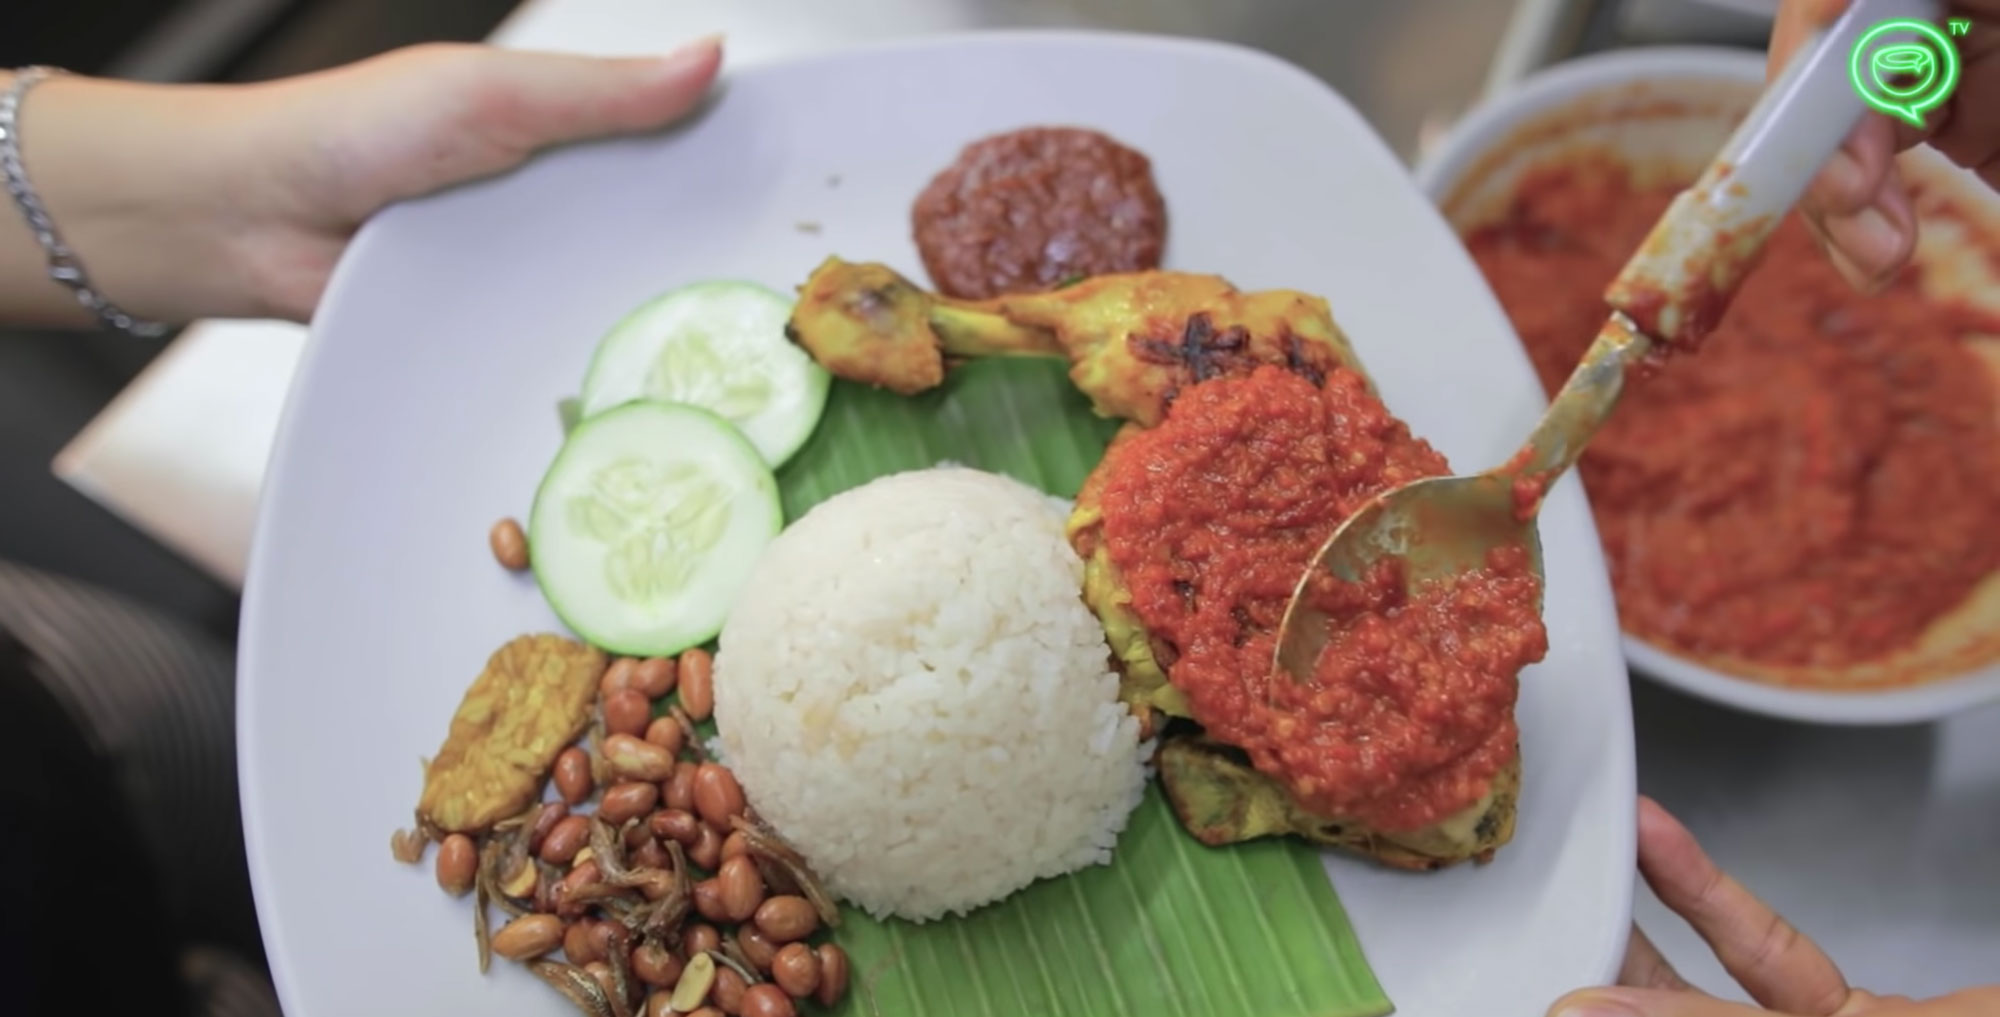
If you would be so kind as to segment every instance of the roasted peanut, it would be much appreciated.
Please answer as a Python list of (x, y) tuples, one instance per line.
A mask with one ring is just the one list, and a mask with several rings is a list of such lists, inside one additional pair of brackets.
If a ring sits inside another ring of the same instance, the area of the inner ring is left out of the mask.
[(510, 571), (522, 571), (529, 567), (529, 548), (526, 536), (520, 523), (509, 516), (500, 520), (494, 524), (489, 533), (489, 544), (496, 561)]
[(603, 697), (602, 712), (606, 730), (609, 734), (641, 736), (652, 718), (650, 704), (645, 695), (634, 688), (628, 688)]
[(843, 949), (832, 943), (821, 943), (816, 950), (819, 962), (819, 983), (814, 995), (814, 1000), (824, 1007), (831, 1007), (840, 1001), (847, 989), (849, 977), (849, 960)]
[(658, 657), (640, 661), (631, 680), (631, 687), (641, 692), (650, 699), (657, 699), (666, 695), (676, 687), (677, 669), (674, 658)]
[[(672, 860), (657, 839), (648, 834), (640, 845), (630, 851), (629, 860), (632, 867), (637, 868), (666, 869)], [(636, 829), (645, 830), (644, 826)]]
[(659, 943), (647, 941), (632, 949), (630, 965), (633, 975), (646, 984), (660, 988), (670, 988), (681, 976), (683, 965), (679, 958)]
[(712, 926), (697, 922), (688, 925), (682, 932), (682, 955), (692, 961), (697, 955), (720, 949), (720, 937), (718, 931)]
[(687, 853), (690, 861), (699, 868), (708, 871), (715, 871), (720, 865), (721, 844), (722, 838), (713, 827), (704, 824), (700, 828), (696, 842), (688, 847)]
[(721, 857), (724, 863), (733, 858), (748, 856), (747, 838), (739, 831), (730, 833), (723, 841), (721, 852)]
[(691, 891), (695, 910), (703, 917), (712, 922), (721, 923), (731, 920), (729, 914), (725, 908), (718, 879), (710, 878), (695, 883)]
[[(650, 832), (644, 823), (634, 823), (623, 828), (622, 838), (624, 846), (628, 852), (635, 850), (642, 844), (651, 838)], [(656, 789), (658, 785), (653, 785)]]
[(563, 950), (569, 963), (580, 967), (592, 962), (604, 960), (607, 955), (603, 935), (597, 931), (598, 921), (586, 917), (570, 925), (564, 935)]
[(690, 1013), (701, 1007), (711, 994), (717, 969), (714, 959), (705, 952), (687, 951), (688, 959), (682, 976), (678, 981), (671, 995), (672, 1008), (677, 1012)]
[(687, 1017), (727, 1017), (722, 1011), (713, 1007), (705, 1006), (687, 1015)]
[(685, 651), (679, 658), (677, 666), (681, 705), (696, 722), (707, 720), (713, 712), (712, 658), (706, 650), (697, 648)]
[(754, 917), (757, 926), (772, 942), (782, 944), (804, 939), (812, 934), (818, 927), (818, 914), (811, 902), (801, 896), (784, 895), (768, 898), (756, 910)]
[(684, 761), (677, 763), (671, 776), (663, 786), (663, 804), (665, 808), (689, 812), (694, 812), (694, 800), (693, 793), (694, 777), (698, 767), (695, 763)]
[(754, 923), (744, 923), (736, 931), (736, 939), (738, 946), (745, 958), (760, 971), (770, 972), (778, 950), (778, 946), (774, 944), (757, 929)]
[(656, 813), (649, 819), (649, 827), (656, 836), (679, 842), (684, 847), (692, 846), (699, 838), (703, 825), (692, 813), (670, 806)]
[(558, 754), (554, 765), (553, 782), (564, 803), (572, 806), (582, 803), (591, 796), (593, 785), (589, 756), (581, 747), (571, 746)]
[(461, 896), (471, 890), (476, 874), (478, 863), (478, 852), (470, 837), (462, 833), (451, 833), (440, 844), (435, 863), (435, 877), (440, 887), (451, 896)]
[[(597, 815), (614, 826), (650, 812), (657, 801), (659, 790), (656, 784), (643, 781), (630, 781), (615, 785), (605, 791), (598, 806)], [(645, 832), (643, 828), (637, 828), (641, 834)]]
[(681, 1017), (673, 1007), (671, 1001), (671, 993), (665, 989), (659, 989), (650, 993), (646, 1000), (640, 1017)]
[(749, 986), (746, 980), (732, 968), (719, 965), (716, 971), (715, 978), (710, 995), (716, 1006), (728, 1015), (738, 1015), (742, 1013), (742, 1002)]
[(603, 755), (612, 773), (624, 780), (662, 781), (673, 775), (675, 768), (675, 759), (662, 748), (629, 734), (611, 734), (606, 737), (602, 746)]
[(778, 985), (763, 983), (748, 988), (740, 999), (740, 1017), (796, 1017), (797, 1009), (792, 996)]
[(622, 657), (612, 661), (601, 678), (599, 690), (600, 698), (608, 697), (616, 693), (630, 688), (639, 662), (636, 658)]
[(704, 821), (720, 830), (730, 830), (730, 817), (742, 814), (746, 806), (744, 793), (739, 783), (729, 770), (716, 762), (699, 763), (693, 779), (693, 795), (697, 813)]
[(538, 856), (544, 861), (554, 865), (566, 865), (571, 863), (588, 842), (590, 826), (587, 817), (579, 815), (569, 815), (558, 821), (543, 841)]
[(529, 852), (538, 852), (547, 836), (561, 820), (567, 817), (569, 813), (568, 807), (561, 802), (543, 803), (535, 818), (534, 825), (529, 829), (528, 846)]
[(515, 919), (492, 935), (490, 945), (493, 953), (517, 961), (527, 960), (549, 952), (564, 940), (565, 932), (564, 922), (554, 915), (542, 914), (531, 914)]
[(585, 861), (574, 865), (571, 870), (557, 885), (551, 895), (551, 900), (557, 913), (566, 917), (580, 913), (582, 908), (568, 904), (574, 893), (584, 887), (602, 881), (601, 869), (595, 861)]
[(803, 998), (812, 994), (817, 990), (820, 980), (820, 960), (814, 948), (806, 943), (796, 942), (785, 945), (778, 953), (771, 967), (772, 980), (792, 997)]
[(722, 862), (715, 878), (722, 908), (729, 921), (739, 923), (750, 920), (764, 899), (765, 887), (761, 874), (751, 859), (739, 856)]
[(670, 716), (652, 718), (645, 731), (643, 737), (645, 741), (659, 746), (677, 757), (684, 747), (685, 740), (683, 731), (678, 721)]

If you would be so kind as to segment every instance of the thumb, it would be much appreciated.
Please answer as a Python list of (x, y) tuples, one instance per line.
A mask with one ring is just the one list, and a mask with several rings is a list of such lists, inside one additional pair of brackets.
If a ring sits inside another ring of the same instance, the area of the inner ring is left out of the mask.
[(722, 59), (721, 37), (712, 35), (660, 57), (612, 59), (563, 54), (505, 50), (490, 52), (476, 84), (473, 115), (490, 140), (523, 155), (543, 147), (666, 126), (686, 115), (704, 98), (716, 76)]
[(1564, 997), (1548, 1010), (1548, 1017), (1781, 1017), (1772, 1011), (1722, 1000), (1694, 990), (1656, 990), (1629, 988), (1582, 989)]

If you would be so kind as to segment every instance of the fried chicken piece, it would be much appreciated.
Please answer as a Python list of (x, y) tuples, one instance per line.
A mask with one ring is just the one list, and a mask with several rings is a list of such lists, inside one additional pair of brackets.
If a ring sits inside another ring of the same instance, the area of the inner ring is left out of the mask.
[(594, 694), (610, 659), (602, 651), (568, 638), (545, 634), (519, 636), (495, 652), (466, 692), (450, 724), (449, 733), (437, 756), (429, 763), (417, 813), (420, 823), (440, 832), (481, 833), (500, 820), (521, 813), (540, 795), (557, 755), (580, 736), (589, 722)]
[(1316, 380), (1341, 367), (1358, 370), (1359, 364), (1324, 299), (1293, 290), (1241, 291), (1219, 276), (1157, 270), (1098, 276), (1055, 291), (975, 301), (952, 300), (923, 290), (884, 265), (828, 259), (808, 278), (787, 329), (788, 335), (834, 375), (910, 395), (939, 385), (951, 360), (997, 356), (1048, 356), (1068, 359), (1072, 379), (1101, 415), (1152, 426), (1182, 387), (1263, 363), (1283, 366)]
[[(1357, 852), (1396, 868), (1432, 870), (1469, 860), (1487, 861), (1512, 838), (1520, 785), (1520, 762), (1518, 750), (1479, 802), (1435, 824), (1413, 831), (1382, 831), (1349, 819), (1314, 815), (1294, 801), (1281, 784), (1253, 768), (1239, 751), (1204, 737), (1176, 734), (1164, 739), (1157, 760), (1163, 788), (1183, 827), (1205, 844), (1218, 845), (1291, 834), (1320, 845)], [(1113, 440), (1100, 466), (1085, 480), (1067, 525), (1071, 543), (1085, 563), (1083, 597), (1103, 625), (1120, 679), (1120, 697), (1150, 728), (1165, 724), (1160, 718), (1192, 718), (1192, 710), (1185, 695), (1168, 679), (1175, 651), (1148, 629), (1131, 606), (1131, 593), (1104, 544), (1102, 496), (1106, 465), (1125, 452), (1123, 441), (1139, 431), (1129, 424)]]

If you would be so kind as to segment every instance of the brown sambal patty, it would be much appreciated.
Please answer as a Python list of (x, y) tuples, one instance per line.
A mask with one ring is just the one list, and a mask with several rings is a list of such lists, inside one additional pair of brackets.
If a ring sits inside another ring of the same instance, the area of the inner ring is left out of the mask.
[(1005, 294), (1047, 291), (1070, 281), (1101, 274), (1149, 270), (1159, 267), (1165, 242), (1166, 210), (1146, 156), (1097, 131), (1073, 128), (1028, 128), (984, 138), (966, 147), (954, 163), (936, 176), (920, 195), (913, 206), (913, 233), (928, 273), (939, 292), (958, 298), (979, 299)]

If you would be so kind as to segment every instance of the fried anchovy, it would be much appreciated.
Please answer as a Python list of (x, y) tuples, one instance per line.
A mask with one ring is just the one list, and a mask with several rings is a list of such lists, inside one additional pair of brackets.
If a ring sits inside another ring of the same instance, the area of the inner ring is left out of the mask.
[(716, 955), (718, 960), (733, 968), (745, 979), (747, 984), (754, 985), (763, 980), (759, 975), (757, 968), (742, 951), (734, 936), (721, 940), (720, 953)]
[(613, 932), (612, 948), (607, 953), (607, 961), (612, 972), (613, 991), (608, 995), (615, 1017), (632, 1017), (631, 1006), (633, 979), (629, 966), (630, 958), (629, 940), (620, 929)]
[(608, 762), (603, 755), (602, 747), (608, 735), (600, 711), (594, 711), (596, 715), (591, 722), (589, 744), (587, 753), (594, 786), (607, 787), (611, 782), (612, 773)]
[(838, 905), (801, 855), (778, 835), (760, 823), (741, 816), (731, 817), (732, 826), (744, 835), (746, 846), (753, 856), (766, 858), (783, 869), (814, 906), (824, 924), (829, 928), (838, 928), (840, 919)]
[(593, 860), (598, 864), (602, 882), (614, 887), (625, 888), (643, 888), (657, 886), (659, 880), (665, 875), (661, 870), (642, 867), (632, 867), (626, 859), (623, 844), (625, 832), (638, 826), (638, 820), (629, 821), (619, 830), (614, 831), (607, 823), (593, 816), (591, 823), (590, 840)]
[(590, 820), (589, 840), (592, 856), (606, 882), (617, 883), (629, 873), (625, 858), (622, 835), (600, 817), (593, 815)]
[(623, 898), (634, 892), (630, 889), (613, 885), (607, 882), (599, 881), (585, 884), (568, 893), (564, 900), (565, 904), (584, 904), (596, 902), (605, 902), (611, 899)]
[(480, 858), (475, 874), (475, 889), (473, 913), (475, 937), (479, 971), (483, 974), (488, 972), (491, 962), (491, 933), (487, 904), (494, 897), (493, 882), (502, 847), (496, 842), (489, 839), (481, 848)]
[(677, 703), (671, 707), (671, 714), (683, 732), (685, 744), (693, 754), (697, 762), (707, 762), (710, 758), (691, 717), (682, 706)]
[(689, 864), (681, 844), (670, 840), (666, 844), (672, 866), (673, 884), (660, 900), (632, 907), (622, 918), (625, 928), (646, 938), (673, 947), (673, 938), (691, 909), (691, 883)]
[(629, 1013), (621, 1014), (615, 1010), (597, 980), (583, 969), (564, 963), (546, 960), (535, 960), (526, 965), (531, 972), (552, 986), (587, 1017), (630, 1017)]

